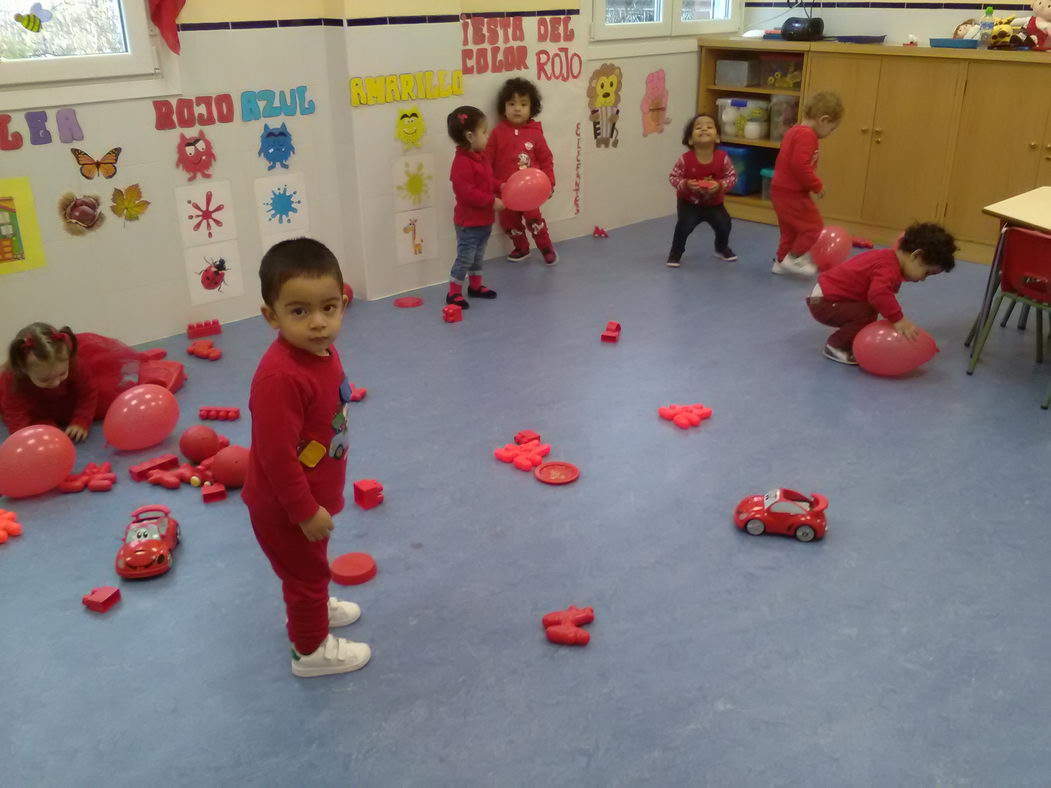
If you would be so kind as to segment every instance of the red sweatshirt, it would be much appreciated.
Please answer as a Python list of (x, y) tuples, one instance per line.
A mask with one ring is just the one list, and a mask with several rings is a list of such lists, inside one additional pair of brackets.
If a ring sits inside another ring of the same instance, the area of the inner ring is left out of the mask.
[[(724, 204), (723, 195), (736, 184), (737, 176), (731, 160), (722, 150), (714, 149), (712, 161), (706, 164), (699, 162), (695, 153), (692, 149), (682, 155), (676, 162), (669, 176), (669, 181), (676, 191), (678, 197), (689, 202), (699, 205), (713, 206)], [(698, 192), (687, 187), (687, 180), (707, 180), (714, 180), (720, 183), (720, 189), (714, 193)]]
[(88, 430), (96, 417), (97, 390), (89, 365), (79, 363), (75, 358), (70, 366), (69, 375), (58, 387), (50, 389), (39, 388), (27, 379), (19, 381), (9, 369), (5, 368), (0, 375), (0, 409), (5, 424), (12, 433), (29, 425), (40, 424), (65, 427), (72, 424)]
[(495, 176), (501, 184), (517, 170), (525, 168), (537, 168), (544, 172), (549, 179), (553, 188), (555, 184), (552, 154), (543, 134), (542, 124), (538, 121), (532, 120), (519, 127), (514, 126), (504, 118), (491, 132), (486, 149), (486, 155), (492, 163)]
[(346, 468), (346, 405), (350, 398), (350, 389), (335, 347), (330, 347), (328, 356), (319, 356), (295, 347), (279, 336), (263, 356), (252, 381), (249, 404), (252, 415), (252, 436), (248, 473), (242, 496), (250, 508), (281, 508), (290, 523), (298, 524), (309, 520), (321, 506), (334, 515), (343, 509)]
[(464, 227), (492, 225), (495, 219), (494, 203), (498, 185), (493, 175), (492, 167), (487, 158), (480, 153), (457, 147), (451, 169), (450, 176), (456, 201), (454, 209), (454, 224)]
[(796, 124), (784, 135), (775, 165), (775, 174), (770, 188), (781, 191), (796, 192), (805, 194), (823, 191), (823, 185), (816, 173), (819, 140), (815, 131), (807, 125)]
[(868, 302), (886, 319), (893, 323), (902, 319), (903, 313), (895, 295), (904, 281), (895, 250), (886, 249), (864, 252), (840, 264), (821, 274), (818, 279), (823, 298), (830, 301), (845, 301)]

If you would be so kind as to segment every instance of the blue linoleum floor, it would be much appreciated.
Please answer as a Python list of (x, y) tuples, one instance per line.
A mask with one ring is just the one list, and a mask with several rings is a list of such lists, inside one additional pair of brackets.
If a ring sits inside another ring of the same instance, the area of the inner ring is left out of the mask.
[[(769, 274), (775, 228), (738, 222), (732, 242), (742, 261), (724, 265), (709, 258), (707, 230), (697, 230), (682, 270), (664, 268), (671, 218), (561, 244), (558, 269), (490, 260), (487, 274), (500, 299), (473, 305), (460, 325), (441, 322), (442, 288), (427, 288), (422, 309), (396, 310), (389, 300), (353, 304), (339, 344), (350, 379), (370, 392), (352, 411), (349, 480), (373, 476), (385, 485), (386, 503), (366, 513), (351, 505), (339, 519), (329, 552), (367, 551), (378, 560), (378, 578), (345, 594), (363, 604), (363, 619), (343, 633), (373, 645), (373, 662), (359, 674), (302, 681), (290, 675), (279, 588), (236, 499), (205, 507), (190, 488), (175, 492), (131, 483), (119, 457), (121, 481), (112, 493), (43, 497), (15, 504), (27, 533), (0, 547), (0, 617), (2, 628), (0, 786), (247, 785), (364, 786), (756, 786), (1047, 785), (1051, 769), (1051, 624), (1051, 524), (1047, 504), (1051, 415), (1038, 407), (1051, 367), (1033, 363), (1033, 330), (995, 329), (979, 372), (968, 378), (962, 344), (988, 269), (969, 264), (901, 292), (906, 313), (936, 337), (943, 352), (917, 375), (891, 381), (834, 364), (819, 355), (827, 329), (813, 322), (802, 301), (811, 284)], [(83, 608), (79, 598), (94, 586), (118, 583), (111, 564), (129, 511), (152, 501), (169, 504), (184, 529), (173, 572), (159, 579), (122, 585), (124, 601), (102, 617)], [(179, 396), (185, 428), (201, 405), (246, 406), (249, 378), (272, 333), (258, 317), (224, 327), (220, 363), (186, 359), (191, 379)], [(739, 498), (777, 485), (828, 495), (830, 531), (823, 543), (747, 535), (734, 529), (729, 517)], [(583, 471), (574, 485), (551, 488), (494, 459), (491, 451), (528, 427)], [(570, 604), (595, 606), (591, 645), (577, 650), (546, 643), (539, 618)], [(696, 400), (716, 411), (698, 430), (681, 431), (656, 416), (658, 405)], [(77, 462), (110, 458), (97, 428)], [(619, 345), (598, 342), (607, 320), (624, 324)], [(248, 441), (249, 420), (221, 426), (236, 443)], [(184, 359), (185, 337), (161, 343)]]

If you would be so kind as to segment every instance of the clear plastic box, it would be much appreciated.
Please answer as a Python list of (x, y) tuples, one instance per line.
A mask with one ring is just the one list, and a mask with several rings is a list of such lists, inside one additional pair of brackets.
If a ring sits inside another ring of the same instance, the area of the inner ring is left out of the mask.
[(771, 200), (771, 190), (774, 173), (774, 169), (772, 167), (768, 168), (763, 168), (760, 172), (762, 180), (761, 194), (763, 200)]
[(770, 109), (770, 100), (766, 99), (735, 97), (725, 97), (716, 100), (717, 110), (717, 124), (720, 136), (744, 139), (767, 139), (769, 135)]
[(770, 139), (774, 141), (780, 141), (790, 128), (797, 123), (800, 101), (798, 97), (781, 95), (771, 97), (770, 108)]
[(739, 87), (760, 85), (759, 61), (753, 59), (746, 60), (717, 60), (716, 67), (715, 85)]
[(780, 89), (801, 90), (802, 80), (803, 56), (799, 54), (789, 53), (761, 53), (759, 57), (760, 86)]

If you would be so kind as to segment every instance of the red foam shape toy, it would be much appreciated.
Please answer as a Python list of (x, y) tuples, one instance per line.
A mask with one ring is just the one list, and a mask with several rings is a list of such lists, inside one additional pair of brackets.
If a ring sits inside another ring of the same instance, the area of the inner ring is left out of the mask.
[(539, 442), (541, 438), (540, 434), (532, 430), (521, 430), (514, 437), (514, 442), (519, 445), (527, 443), (531, 441), (535, 441)]
[(403, 308), (413, 308), (421, 306), (423, 303), (423, 299), (418, 297), (400, 297), (402, 298), (395, 299), (393, 303), (396, 307)]
[(512, 464), (521, 471), (531, 471), (542, 462), (544, 457), (550, 453), (551, 447), (547, 444), (542, 444), (537, 440), (532, 440), (522, 444), (510, 443), (493, 451), (495, 458), (503, 462)]
[(187, 351), (190, 355), (203, 359), (214, 361), (218, 360), (222, 358), (222, 352), (220, 348), (215, 347), (212, 340), (202, 339), (194, 342), (188, 346)]
[(355, 585), (365, 583), (375, 577), (377, 570), (375, 561), (371, 556), (365, 553), (348, 553), (337, 557), (330, 563), (330, 573), (333, 580), (343, 585)]
[(108, 586), (95, 588), (88, 594), (82, 597), (82, 603), (91, 610), (96, 612), (103, 613), (107, 611), (121, 599), (121, 594), (119, 588)]
[(179, 362), (166, 360), (154, 360), (143, 362), (140, 366), (138, 380), (138, 384), (152, 384), (161, 386), (174, 393), (181, 389), (187, 378), (183, 364)]
[(110, 491), (117, 480), (116, 474), (112, 472), (111, 462), (105, 462), (100, 465), (93, 463), (88, 463), (81, 472), (69, 475), (57, 488), (61, 493), (78, 493), (86, 489), (95, 492)]
[(599, 238), (608, 238), (609, 236), (607, 232), (602, 228), (598, 226), (594, 226), (593, 236)]
[(547, 638), (551, 642), (563, 645), (580, 646), (587, 645), (590, 639), (590, 634), (580, 626), (594, 621), (594, 612), (592, 607), (580, 608), (570, 605), (567, 609), (549, 613), (543, 617), (542, 621)]
[(374, 479), (362, 479), (355, 482), (353, 486), (355, 503), (365, 510), (376, 507), (384, 501), (383, 489), (383, 485)]
[(6, 542), (9, 537), (19, 537), (23, 532), (23, 527), (17, 521), (17, 516), (15, 512), (3, 509), (0, 509), (0, 544)]
[(133, 481), (139, 482), (146, 481), (149, 475), (152, 471), (165, 470), (178, 467), (179, 463), (179, 458), (174, 454), (165, 454), (143, 462), (129, 468), (129, 474)]
[(872, 241), (862, 238), (856, 237), (852, 239), (852, 246), (856, 248), (871, 249), (875, 247)]
[(659, 407), (658, 412), (661, 418), (671, 421), (682, 430), (698, 426), (702, 421), (711, 417), (713, 410), (699, 403), (690, 405), (681, 405), (675, 404)]
[(187, 338), (193, 339), (222, 333), (222, 329), (218, 320), (212, 320), (189, 324), (187, 325)]
[(455, 304), (447, 304), (442, 311), (444, 322), (450, 323), (461, 322), (463, 318), (462, 315), (462, 306)]
[(617, 322), (612, 321), (608, 322), (605, 330), (601, 335), (601, 341), (604, 342), (615, 343), (619, 341), (621, 330), (621, 325)]
[(241, 415), (239, 408), (229, 407), (203, 407), (199, 409), (199, 418), (203, 420), (239, 420)]
[(227, 491), (225, 485), (212, 483), (202, 486), (202, 499), (204, 503), (211, 503), (220, 501), (226, 499), (227, 495)]
[(367, 395), (367, 389), (363, 387), (357, 387), (351, 383), (352, 392), (351, 395), (351, 402), (357, 402), (363, 400)]
[(249, 457), (249, 451), (246, 447), (230, 446), (221, 450), (206, 462), (210, 463), (208, 467), (212, 480), (222, 484), (228, 488), (242, 488), (246, 480)]

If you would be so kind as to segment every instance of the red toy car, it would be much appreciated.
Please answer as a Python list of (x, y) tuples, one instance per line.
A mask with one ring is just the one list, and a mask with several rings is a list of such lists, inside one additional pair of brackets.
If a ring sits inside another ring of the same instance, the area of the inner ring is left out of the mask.
[(180, 533), (179, 523), (171, 517), (168, 507), (161, 505), (151, 505), (138, 508), (131, 515), (132, 520), (125, 529), (122, 545), (116, 556), (115, 565), (117, 574), (124, 578), (133, 579), (153, 577), (168, 572), (173, 563), (173, 552), (179, 541)]
[(765, 495), (750, 495), (739, 503), (734, 514), (735, 526), (753, 535), (768, 533), (791, 535), (804, 543), (823, 538), (827, 532), (826, 515), (828, 500), (823, 496), (816, 494), (809, 498), (795, 491), (787, 489), (772, 489)]

